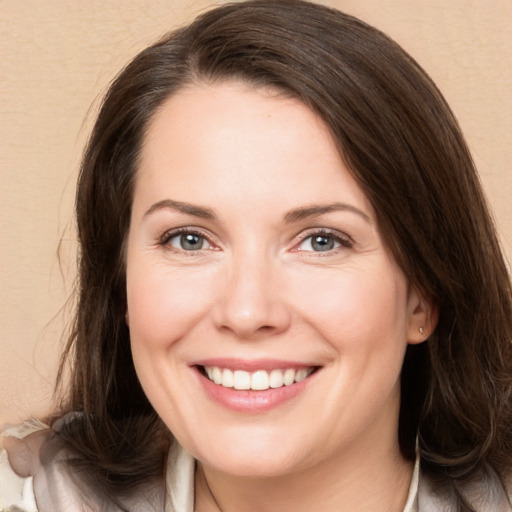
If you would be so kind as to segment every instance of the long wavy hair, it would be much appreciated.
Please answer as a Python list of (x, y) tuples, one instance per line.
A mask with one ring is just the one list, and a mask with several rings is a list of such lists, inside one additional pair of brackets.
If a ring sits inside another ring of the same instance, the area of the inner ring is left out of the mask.
[[(350, 171), (373, 206), (386, 244), (411, 284), (435, 302), (439, 310), (438, 326), (426, 343), (408, 348), (403, 367), (399, 438), (402, 455), (413, 460), (417, 441), (423, 469), (454, 485), (471, 477), (489, 463), (503, 477), (512, 468), (512, 296), (510, 279), (472, 159), (455, 118), (439, 91), (419, 65), (387, 36), (355, 18), (326, 7), (297, 0), (255, 0), (221, 6), (200, 16), (191, 25), (173, 32), (135, 57), (113, 82), (105, 98), (83, 158), (76, 197), (76, 213), (79, 241), (79, 295), (73, 332), (64, 354), (61, 369), (70, 367), (71, 379), (65, 410), (84, 412), (79, 422), (70, 422), (61, 432), (105, 489), (127, 488), (163, 472), (166, 442), (172, 439), (145, 396), (134, 371), (126, 322), (125, 243), (129, 226), (134, 184), (144, 132), (158, 108), (176, 91), (192, 83), (237, 79), (258, 87), (272, 87), (302, 101), (325, 121)], [(472, 510), (461, 501), (461, 510)]]

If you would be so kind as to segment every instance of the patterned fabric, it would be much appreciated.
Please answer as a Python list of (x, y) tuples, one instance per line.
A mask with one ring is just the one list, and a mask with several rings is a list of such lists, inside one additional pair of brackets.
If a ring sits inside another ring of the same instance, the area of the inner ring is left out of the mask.
[[(76, 475), (72, 475), (66, 463), (66, 451), (55, 432), (58, 428), (58, 424), (52, 429), (36, 420), (4, 431), (5, 449), (0, 452), (0, 512), (99, 512), (118, 512), (125, 509), (135, 512), (194, 512), (194, 480), (195, 460), (176, 443), (169, 452), (165, 486), (156, 484), (137, 491), (131, 496), (120, 498), (118, 506), (96, 493)], [(403, 512), (457, 512), (453, 497), (448, 489), (434, 483), (420, 472), (419, 461), (416, 462), (411, 481), (408, 498)], [(461, 493), (469, 500), (478, 512), (512, 512), (511, 500), (494, 471), (488, 470), (479, 480), (460, 489)]]
[(118, 504), (104, 496), (77, 471), (72, 471), (66, 461), (69, 455), (57, 433), (62, 423), (74, 419), (77, 415), (68, 415), (57, 422), (52, 429), (36, 420), (4, 431), (4, 442), (5, 448), (0, 459), (0, 512), (120, 512), (125, 509), (131, 512), (164, 512), (165, 486), (163, 482), (156, 482), (145, 487), (143, 491), (134, 491), (131, 496), (116, 497)]

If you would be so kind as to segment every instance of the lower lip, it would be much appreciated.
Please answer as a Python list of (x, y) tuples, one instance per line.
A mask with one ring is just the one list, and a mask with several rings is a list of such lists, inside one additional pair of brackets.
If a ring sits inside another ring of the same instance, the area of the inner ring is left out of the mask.
[(316, 373), (301, 381), (288, 386), (284, 386), (279, 388), (271, 388), (263, 391), (249, 390), (237, 390), (216, 384), (203, 375), (196, 366), (195, 371), (199, 377), (200, 382), (208, 396), (221, 405), (233, 411), (247, 413), (259, 413), (268, 411), (286, 403), (292, 400), (302, 392)]

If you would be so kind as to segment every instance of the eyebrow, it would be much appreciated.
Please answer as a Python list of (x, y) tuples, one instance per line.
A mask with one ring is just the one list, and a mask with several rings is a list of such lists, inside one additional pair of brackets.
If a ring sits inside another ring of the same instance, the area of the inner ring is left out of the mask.
[(323, 214), (338, 211), (348, 211), (356, 214), (363, 218), (366, 221), (370, 223), (371, 221), (370, 217), (363, 211), (351, 205), (343, 203), (336, 202), (325, 205), (313, 205), (304, 207), (300, 207), (292, 210), (287, 213), (284, 218), (286, 223), (293, 223), (308, 218), (322, 215)]
[[(325, 205), (314, 205), (293, 209), (286, 213), (284, 217), (284, 222), (290, 224), (308, 218), (322, 215), (323, 214), (338, 211), (348, 211), (356, 214), (363, 218), (366, 222), (371, 222), (370, 217), (363, 211), (351, 205), (343, 203), (336, 202)], [(189, 215), (211, 220), (218, 219), (213, 209), (198, 206), (190, 203), (168, 199), (164, 199), (154, 204), (145, 212), (144, 217), (163, 209), (171, 209)]]
[(145, 212), (144, 217), (145, 217), (157, 211), (164, 209), (171, 209), (186, 214), (207, 219), (216, 219), (216, 215), (212, 209), (197, 206), (189, 203), (165, 199), (154, 204)]

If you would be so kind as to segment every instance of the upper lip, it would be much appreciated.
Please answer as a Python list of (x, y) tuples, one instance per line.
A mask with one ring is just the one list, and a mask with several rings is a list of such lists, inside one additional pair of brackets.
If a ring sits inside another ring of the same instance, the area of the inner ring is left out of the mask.
[(291, 368), (295, 369), (302, 368), (309, 368), (318, 366), (320, 365), (309, 362), (292, 361), (288, 360), (272, 359), (249, 359), (221, 358), (209, 358), (195, 361), (189, 365), (192, 366), (200, 366), (226, 368), (233, 370), (244, 370), (250, 372), (261, 370), (271, 371), (275, 369), (286, 369)]

